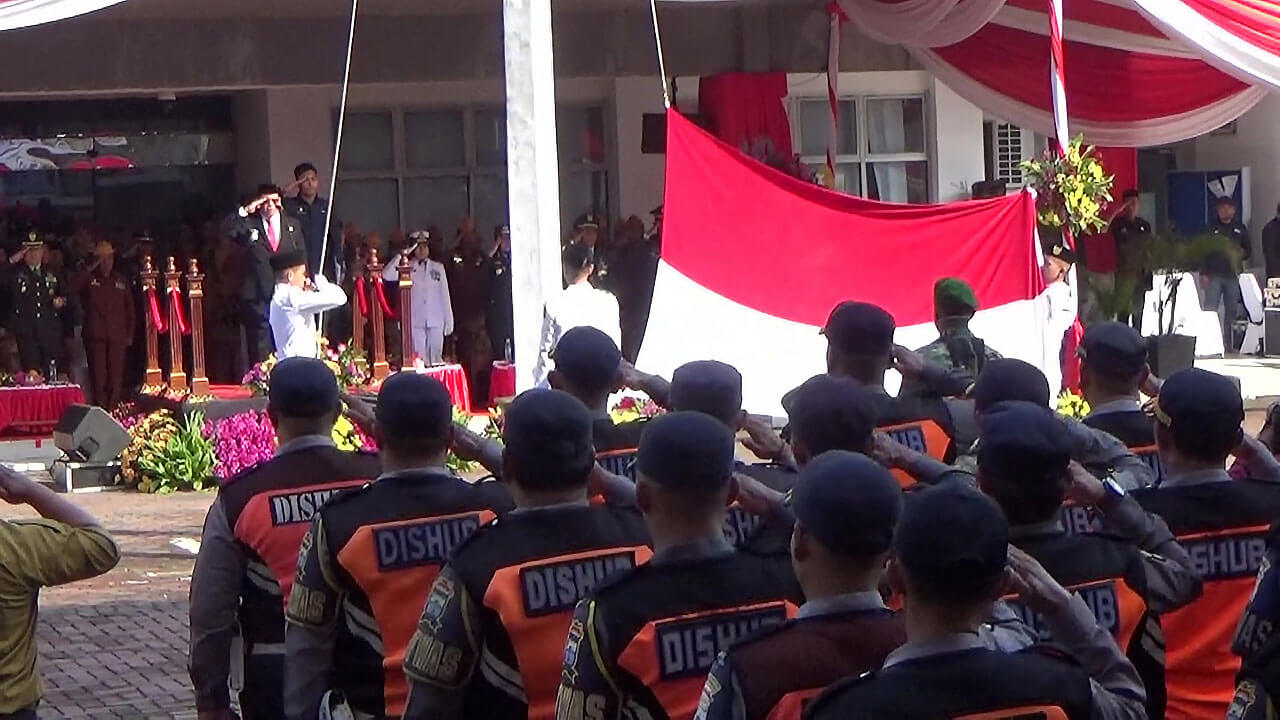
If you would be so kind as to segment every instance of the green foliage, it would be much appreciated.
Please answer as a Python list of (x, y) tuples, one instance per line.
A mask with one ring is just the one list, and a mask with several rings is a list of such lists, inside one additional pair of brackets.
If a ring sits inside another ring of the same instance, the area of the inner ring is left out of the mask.
[(1133, 301), (1138, 282), (1137, 274), (1118, 271), (1113, 275), (1094, 273), (1081, 269), (1082, 272), (1087, 274), (1087, 287), (1093, 301), (1092, 305), (1094, 313), (1090, 321), (1110, 321), (1128, 317), (1132, 310)]
[(1114, 177), (1106, 173), (1092, 146), (1084, 146), (1081, 136), (1068, 143), (1065, 156), (1059, 156), (1051, 148), (1040, 157), (1022, 161), (1021, 167), (1027, 182), (1037, 193), (1037, 214), (1039, 223), (1050, 227), (1065, 228), (1076, 237), (1101, 232), (1107, 228), (1108, 223), (1100, 214), (1112, 199), (1111, 193)]
[[(455, 424), (459, 424), (490, 439), (501, 440), (501, 412), (497, 410), (487, 417), (479, 415), (474, 416), (464, 412), (455, 406), (453, 410), (453, 420)], [(480, 470), (481, 466), (478, 462), (463, 460), (450, 452), (446, 460), (447, 467), (454, 472), (460, 474)]]
[(201, 490), (217, 487), (214, 475), (215, 459), (213, 441), (203, 436), (204, 416), (199, 412), (192, 412), (177, 426), (177, 431), (138, 457), (138, 468), (142, 477), (139, 487), (143, 492), (169, 493), (182, 490)]

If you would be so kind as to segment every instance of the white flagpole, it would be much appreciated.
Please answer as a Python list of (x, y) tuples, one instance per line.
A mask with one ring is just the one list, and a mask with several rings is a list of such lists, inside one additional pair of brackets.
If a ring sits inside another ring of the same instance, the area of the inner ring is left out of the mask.
[(670, 110), (672, 106), (672, 100), (668, 84), (662, 43), (661, 38), (657, 11), (656, 0), (650, 0), (651, 15), (652, 19), (656, 47), (665, 108)]
[(316, 272), (323, 272), (325, 260), (328, 251), (330, 230), (333, 217), (334, 196), (347, 104), (352, 56), (358, 4), (358, 0), (351, 0), (350, 20), (338, 117), (328, 196), (329, 210), (326, 215), (320, 262)]

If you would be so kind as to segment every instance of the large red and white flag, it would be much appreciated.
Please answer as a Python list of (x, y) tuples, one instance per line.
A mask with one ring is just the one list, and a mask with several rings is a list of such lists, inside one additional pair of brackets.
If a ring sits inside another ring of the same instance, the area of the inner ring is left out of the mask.
[(124, 1), (125, 0), (0, 0), (0, 31), (27, 27), (56, 21), (99, 10)]
[(667, 374), (686, 361), (715, 358), (734, 365), (744, 374), (744, 404), (749, 411), (781, 415), (781, 394), (825, 369), (825, 341), (818, 333), (833, 306), (846, 299), (877, 303), (893, 314), (898, 324), (897, 343), (915, 348), (934, 340), (932, 283), (944, 275), (963, 278), (973, 286), (981, 304), (972, 328), (997, 351), (1043, 368), (1058, 364), (1059, 345), (1047, 341), (1033, 198), (1026, 192), (1002, 198), (937, 205), (902, 205), (876, 202), (832, 192), (777, 172), (707, 134), (677, 113), (669, 112), (663, 249), (648, 326), (638, 365), (649, 372)]

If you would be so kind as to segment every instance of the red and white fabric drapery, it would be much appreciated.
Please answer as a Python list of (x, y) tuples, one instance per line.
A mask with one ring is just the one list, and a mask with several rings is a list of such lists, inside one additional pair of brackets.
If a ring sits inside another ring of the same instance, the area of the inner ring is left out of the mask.
[(0, 31), (27, 27), (56, 21), (99, 10), (124, 1), (125, 0), (0, 0)]
[[(1071, 129), (1097, 144), (1126, 146), (1159, 144), (1194, 137), (1229, 122), (1256, 104), (1269, 91), (1263, 84), (1280, 88), (1280, 0), (1073, 0), (1066, 4), (1063, 31)], [(1055, 136), (1051, 86), (1044, 81), (1049, 72), (1050, 3), (1046, 0), (838, 0), (862, 32), (879, 41), (906, 45), (925, 67), (972, 102), (1019, 125)]]

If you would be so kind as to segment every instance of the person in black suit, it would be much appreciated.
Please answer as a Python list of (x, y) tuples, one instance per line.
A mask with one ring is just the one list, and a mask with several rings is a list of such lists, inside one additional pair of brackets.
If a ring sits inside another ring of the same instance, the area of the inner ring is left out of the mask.
[(273, 342), (268, 322), (268, 311), (275, 283), (275, 274), (271, 267), (271, 257), (277, 253), (297, 250), (305, 252), (305, 243), (300, 223), (297, 219), (282, 212), (282, 192), (276, 185), (264, 184), (259, 187), (254, 199), (230, 215), (226, 221), (226, 233), (246, 248), (243, 283), (241, 289), (245, 312), (243, 319), (249, 363), (253, 364), (266, 358), (272, 352)]

